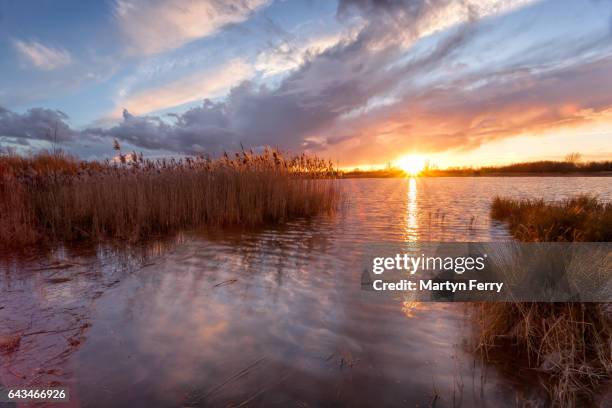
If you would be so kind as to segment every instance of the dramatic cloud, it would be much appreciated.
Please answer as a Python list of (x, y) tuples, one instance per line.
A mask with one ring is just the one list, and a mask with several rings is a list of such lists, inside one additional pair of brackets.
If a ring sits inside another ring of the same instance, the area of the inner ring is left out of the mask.
[(501, 138), (523, 134), (538, 134), (548, 130), (564, 128), (597, 121), (612, 122), (612, 102), (609, 97), (612, 91), (612, 80), (608, 77), (612, 66), (612, 58), (605, 58), (589, 63), (542, 72), (535, 69), (518, 69), (485, 73), (479, 72), (437, 87), (411, 91), (395, 102), (380, 108), (375, 108), (363, 115), (342, 122), (326, 132), (326, 145), (320, 147), (329, 151), (339, 152), (356, 160), (365, 160), (373, 155), (385, 156), (391, 145), (399, 152), (416, 148), (420, 151), (431, 152), (453, 149), (470, 149)]
[(135, 54), (151, 54), (161, 52), (181, 46), (193, 40), (213, 34), (226, 25), (244, 21), (257, 9), (267, 4), (269, 0), (171, 0), (167, 1), (155, 0), (116, 0), (115, 7), (116, 18), (127, 38), (131, 48), (131, 52)]
[[(225, 101), (217, 103), (208, 102), (179, 116), (173, 122), (152, 116), (139, 118), (126, 114), (122, 123), (110, 129), (96, 129), (91, 132), (126, 140), (137, 146), (172, 150), (190, 153), (203, 150), (235, 149), (240, 141), (250, 145), (281, 145), (290, 149), (321, 148), (323, 143), (315, 136), (332, 126), (338, 118), (366, 105), (373, 99), (401, 85), (404, 80), (417, 72), (433, 68), (450, 55), (458, 51), (469, 36), (470, 26), (453, 31), (427, 54), (403, 63), (396, 63), (405, 46), (405, 39), (395, 40), (408, 22), (427, 18), (437, 10), (433, 5), (399, 13), (366, 12), (372, 21), (364, 25), (362, 30), (350, 40), (341, 42), (307, 59), (276, 88), (259, 86), (250, 80), (232, 90)], [(345, 5), (341, 4), (338, 13), (345, 13)], [(395, 67), (383, 69), (393, 63)], [(413, 31), (415, 38), (420, 35)]]
[[(239, 148), (241, 142), (246, 146), (276, 145), (287, 149), (316, 151), (335, 158), (343, 158), (344, 164), (387, 161), (411, 149), (427, 152), (438, 152), (450, 149), (473, 149), (489, 142), (517, 135), (533, 135), (553, 129), (612, 121), (612, 49), (605, 40), (609, 36), (607, 16), (600, 25), (586, 32), (558, 37), (533, 23), (540, 9), (524, 10), (522, 20), (484, 18), (521, 6), (525, 1), (483, 1), (417, 0), (406, 1), (343, 0), (338, 6), (337, 17), (349, 30), (334, 34), (314, 36), (308, 41), (287, 41), (258, 55), (249, 67), (247, 60), (237, 60), (203, 73), (195, 74), (126, 97), (119, 102), (123, 112), (119, 122), (109, 127), (91, 127), (78, 131), (64, 130), (75, 140), (107, 145), (113, 137), (134, 148), (162, 152), (215, 154)], [(150, 112), (205, 98), (201, 105), (180, 114), (155, 115)], [(46, 139), (40, 132), (17, 136), (14, 130), (1, 136), (25, 139)], [(523, 34), (531, 41), (509, 41), (508, 36)], [(266, 76), (280, 73), (285, 75), (270, 82)], [(3, 116), (17, 118), (24, 116), (4, 111)], [(533, 17), (528, 26), (523, 21)]]
[(336, 45), (341, 41), (344, 40), (340, 34), (329, 34), (310, 38), (305, 41), (289, 40), (282, 41), (279, 45), (266, 50), (260, 53), (257, 58), (254, 66), (257, 70), (262, 72), (265, 76), (278, 74), (298, 68), (308, 60)]
[(369, 21), (368, 31), (373, 40), (370, 46), (374, 48), (386, 47), (390, 43), (403, 42), (408, 46), (412, 44), (414, 40), (462, 22), (471, 21), (491, 15), (507, 12), (535, 1), (535, 0), (395, 0), (339, 0), (337, 14), (340, 19), (344, 19), (356, 14)]
[(16, 49), (29, 63), (42, 70), (51, 70), (70, 64), (72, 59), (70, 53), (64, 49), (47, 46), (35, 41), (26, 42), (24, 41), (17, 40), (13, 42)]
[(93, 128), (82, 131), (87, 138), (115, 138), (137, 147), (152, 150), (161, 150), (184, 153), (220, 153), (231, 146), (231, 141), (235, 139), (229, 128), (226, 118), (219, 108), (210, 102), (205, 102), (201, 108), (195, 108), (182, 115), (175, 115), (177, 123), (171, 124), (159, 117), (153, 116), (134, 116), (124, 109), (122, 122), (118, 125), (108, 129), (98, 128)]
[(22, 114), (12, 112), (0, 106), (0, 137), (11, 138), (21, 144), (26, 144), (30, 140), (39, 140), (53, 142), (55, 141), (60, 142), (73, 140), (75, 133), (67, 124), (68, 116), (61, 111), (39, 108), (33, 108)]
[(250, 77), (254, 70), (242, 60), (233, 60), (221, 66), (210, 70), (202, 71), (157, 87), (145, 90), (130, 96), (119, 102), (120, 106), (136, 114), (145, 114), (159, 110), (177, 106), (190, 102), (221, 96), (234, 85)]

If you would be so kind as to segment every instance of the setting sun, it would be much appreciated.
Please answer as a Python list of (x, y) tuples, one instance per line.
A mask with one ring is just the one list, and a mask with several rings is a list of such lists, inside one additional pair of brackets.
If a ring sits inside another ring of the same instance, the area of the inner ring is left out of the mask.
[(425, 158), (421, 156), (417, 155), (408, 155), (400, 158), (397, 162), (397, 166), (399, 167), (410, 176), (415, 176), (419, 174), (423, 170), (425, 166)]

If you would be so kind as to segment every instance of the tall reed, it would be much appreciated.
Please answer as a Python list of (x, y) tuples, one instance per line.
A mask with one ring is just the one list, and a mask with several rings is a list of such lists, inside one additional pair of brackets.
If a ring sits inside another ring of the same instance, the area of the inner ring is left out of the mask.
[(331, 164), (318, 158), (304, 155), (285, 157), (277, 150), (267, 149), (261, 154), (244, 151), (231, 156), (227, 154), (215, 160), (203, 156), (149, 160), (135, 153), (120, 155), (113, 161), (99, 162), (85, 162), (66, 155), (45, 153), (30, 157), (10, 156), (0, 158), (0, 245), (6, 246), (31, 244), (41, 240), (64, 241), (86, 239), (119, 238), (131, 240), (181, 229), (209, 225), (223, 225), (236, 224), (250, 226), (280, 222), (293, 217), (306, 217), (335, 211), (342, 195), (335, 177), (336, 172)]
[[(543, 385), (547, 388), (552, 404), (562, 406), (574, 406), (592, 402), (599, 386), (610, 381), (612, 377), (612, 309), (610, 303), (555, 303), (509, 302), (505, 303), (480, 303), (475, 305), (478, 324), (479, 346), (486, 356), (501, 349), (525, 355), (529, 368), (534, 368), (545, 374)], [(543, 242), (558, 241), (609, 241), (612, 233), (612, 206), (588, 196), (579, 196), (562, 202), (547, 203), (542, 200), (516, 200), (497, 197), (492, 203), (491, 218), (507, 222), (511, 232), (518, 240)]]

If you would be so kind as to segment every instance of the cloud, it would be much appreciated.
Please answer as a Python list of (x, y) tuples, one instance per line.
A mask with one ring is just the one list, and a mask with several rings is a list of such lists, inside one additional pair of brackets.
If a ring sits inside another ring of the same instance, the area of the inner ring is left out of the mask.
[[(232, 89), (227, 98), (219, 103), (209, 101), (180, 115), (174, 115), (172, 121), (153, 116), (135, 117), (126, 112), (123, 122), (114, 127), (92, 132), (125, 140), (134, 145), (149, 149), (164, 149), (186, 153), (202, 151), (215, 152), (237, 148), (240, 141), (249, 146), (276, 145), (295, 150), (307, 149), (337, 154), (354, 159), (382, 155), (416, 146), (424, 150), (437, 151), (452, 148), (472, 148), (488, 141), (527, 131), (534, 132), (551, 127), (581, 123), (604, 111), (611, 104), (609, 97), (612, 85), (605, 75), (612, 67), (612, 62), (605, 58), (586, 64), (577, 53), (571, 63), (551, 64), (550, 59), (566, 60), (564, 52), (571, 53), (572, 47), (568, 44), (555, 56), (550, 54), (540, 67), (533, 61), (524, 60), (525, 65), (511, 63), (508, 67), (489, 65), (474, 72), (457, 70), (454, 65), (476, 34), (487, 35), (478, 24), (471, 23), (469, 9), (464, 13), (466, 24), (447, 29), (431, 46), (406, 58), (406, 38), (398, 34), (413, 21), (412, 41), (432, 29), (422, 21), (439, 21), (433, 17), (443, 14), (435, 5), (445, 7), (448, 2), (440, 1), (410, 2), (414, 8), (401, 11), (377, 5), (388, 3), (360, 2), (350, 6), (344, 1), (339, 7), (340, 18), (347, 18), (347, 13), (362, 13), (368, 20), (359, 33), (349, 41), (339, 43), (305, 60), (273, 89), (248, 80)], [(431, 75), (438, 75), (433, 84), (418, 80)], [(503, 2), (508, 7), (518, 2)], [(581, 53), (589, 54), (587, 46)]]
[[(338, 19), (359, 19), (358, 30), (353, 35), (331, 40), (310, 53), (311, 47), (291, 43), (260, 58), (260, 72), (287, 72), (275, 87), (261, 84), (244, 62), (237, 60), (224, 67), (192, 76), (129, 96), (122, 103), (126, 107), (119, 122), (109, 127), (92, 127), (74, 133), (73, 138), (107, 143), (114, 137), (133, 147), (150, 151), (185, 153), (218, 153), (239, 148), (240, 141), (246, 146), (277, 145), (287, 149), (317, 151), (355, 163), (379, 157), (381, 162), (413, 147), (430, 152), (451, 149), (470, 149), (491, 141), (520, 134), (536, 134), (545, 130), (603, 120), (612, 122), (612, 82), (609, 77), (612, 67), (612, 58), (595, 35), (573, 40), (563, 37), (532, 41), (528, 46), (501, 48), (511, 43), (501, 41), (499, 53), (483, 52), (481, 39), (510, 34), (509, 30), (497, 32), (494, 24), (478, 24), (483, 16), (503, 12), (524, 3), (520, 1), (485, 2), (436, 0), (383, 2), (362, 0), (339, 2)], [(226, 98), (214, 101), (207, 99), (200, 105), (181, 114), (151, 115), (156, 110), (222, 93), (232, 85)], [(409, 47), (425, 35), (435, 31), (436, 35)]]
[(202, 107), (195, 108), (182, 115), (174, 115), (176, 122), (172, 124), (157, 116), (134, 116), (124, 109), (122, 121), (116, 126), (109, 128), (92, 128), (82, 131), (87, 138), (104, 138), (111, 139), (115, 138), (139, 148), (185, 153), (213, 152), (218, 153), (233, 146), (231, 142), (235, 135), (230, 131), (227, 119), (218, 106), (207, 100)]
[(168, 1), (154, 0), (116, 0), (114, 13), (122, 31), (126, 35), (130, 50), (134, 54), (153, 54), (176, 48), (196, 39), (211, 35), (228, 25), (243, 22), (256, 10), (268, 4), (270, 0), (172, 0)]
[[(389, 157), (389, 150), (392, 146), (397, 153), (413, 149), (425, 152), (437, 152), (452, 149), (469, 150), (495, 140), (518, 135), (539, 135), (551, 130), (572, 127), (595, 122), (612, 123), (612, 82), (608, 79), (612, 64), (612, 58), (608, 57), (594, 61), (541, 72), (534, 68), (500, 70), (488, 73), (478, 72), (443, 85), (419, 90), (412, 89), (395, 103), (340, 123), (322, 135), (325, 142), (320, 149), (341, 154), (357, 162), (366, 160), (372, 156)], [(343, 135), (336, 144), (337, 134)]]
[[(232, 89), (225, 101), (217, 102), (206, 101), (202, 106), (194, 108), (181, 115), (174, 115), (172, 121), (156, 116), (136, 116), (125, 110), (122, 122), (113, 127), (90, 129), (90, 134), (121, 139), (141, 148), (175, 151), (183, 153), (208, 152), (236, 149), (241, 141), (249, 146), (277, 145), (296, 150), (308, 149), (317, 150), (325, 149), (328, 143), (341, 143), (325, 133), (327, 129), (334, 128), (342, 117), (393, 91), (416, 74), (433, 70), (459, 51), (471, 37), (474, 28), (470, 25), (451, 30), (432, 48), (418, 57), (399, 63), (397, 59), (405, 53), (406, 38), (399, 39), (411, 22), (418, 22), (411, 31), (413, 40), (432, 30), (424, 21), (433, 21), (432, 16), (440, 14), (437, 4), (446, 7), (448, 2), (441, 1), (435, 2), (416, 2), (420, 7), (407, 9), (402, 12), (364, 9), (367, 20), (356, 34), (322, 50), (289, 66), (296, 68), (275, 88), (258, 85), (253, 81), (246, 81)], [(340, 3), (338, 14), (345, 19), (349, 5)], [(261, 69), (276, 70), (274, 62)], [(464, 20), (468, 20), (469, 13), (465, 11)]]
[(262, 72), (265, 76), (274, 75), (289, 71), (298, 68), (308, 60), (343, 41), (343, 36), (338, 32), (333, 34), (321, 35), (310, 38), (305, 41), (286, 40), (281, 43), (262, 52), (257, 57), (254, 66), (257, 70)]
[(202, 71), (151, 89), (144, 90), (121, 100), (118, 104), (131, 112), (137, 114), (144, 114), (181, 105), (187, 103), (208, 98), (214, 98), (220, 96), (226, 92), (233, 86), (250, 77), (253, 72), (251, 66), (239, 59), (235, 59), (219, 67), (209, 70)]
[(41, 108), (33, 108), (22, 114), (16, 113), (8, 110), (0, 106), (0, 137), (12, 138), (21, 144), (25, 144), (27, 140), (54, 141), (60, 142), (73, 140), (77, 132), (71, 129), (67, 122), (68, 116), (61, 111)]
[(384, 52), (371, 53), (367, 48), (368, 41), (353, 42), (332, 47), (309, 61), (286, 77), (276, 89), (246, 81), (233, 88), (225, 100), (220, 102), (205, 101), (203, 105), (189, 110), (181, 115), (173, 115), (174, 123), (157, 116), (136, 117), (125, 110), (122, 123), (108, 129), (89, 129), (90, 134), (121, 139), (137, 146), (149, 149), (164, 149), (183, 153), (214, 152), (236, 149), (241, 141), (250, 146), (277, 145), (296, 150), (310, 147), (317, 148), (312, 141), (312, 136), (330, 126), (341, 116), (367, 103), (372, 97), (390, 89), (399, 83), (400, 79), (414, 71), (434, 66), (459, 49), (468, 37), (466, 29), (454, 33), (421, 58), (399, 65), (391, 70), (381, 70), (381, 65), (388, 61), (390, 53)]
[(16, 49), (26, 60), (37, 68), (43, 70), (51, 70), (70, 64), (72, 60), (70, 53), (66, 50), (61, 48), (55, 48), (50, 46), (46, 46), (39, 42), (33, 41), (28, 42), (19, 40), (15, 40), (13, 43)]
[(337, 9), (337, 18), (344, 19), (357, 15), (369, 22), (368, 30), (373, 40), (369, 47), (374, 49), (384, 47), (390, 43), (404, 43), (405, 46), (409, 46), (417, 39), (460, 23), (472, 21), (489, 16), (508, 12), (534, 2), (538, 0), (397, 0), (393, 1), (383, 0), (340, 0)]

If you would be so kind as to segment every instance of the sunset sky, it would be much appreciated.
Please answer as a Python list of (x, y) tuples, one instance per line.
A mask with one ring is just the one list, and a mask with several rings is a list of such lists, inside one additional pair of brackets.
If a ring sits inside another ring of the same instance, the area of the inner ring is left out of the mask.
[(579, 151), (586, 160), (612, 159), (612, 1), (606, 0), (463, 0), (341, 0), (277, 1), (267, 0), (157, 1), (133, 0), (95, 1), (0, 1), (0, 145), (27, 152), (49, 147), (57, 123), (59, 147), (85, 158), (111, 157), (113, 137), (119, 140), (125, 150), (141, 151), (148, 155), (215, 153), (239, 149), (241, 141), (246, 147), (276, 146), (293, 151), (309, 151), (334, 160), (341, 166), (380, 166), (409, 154), (421, 155), (440, 167), (495, 164), (518, 161), (562, 158), (569, 152)]

